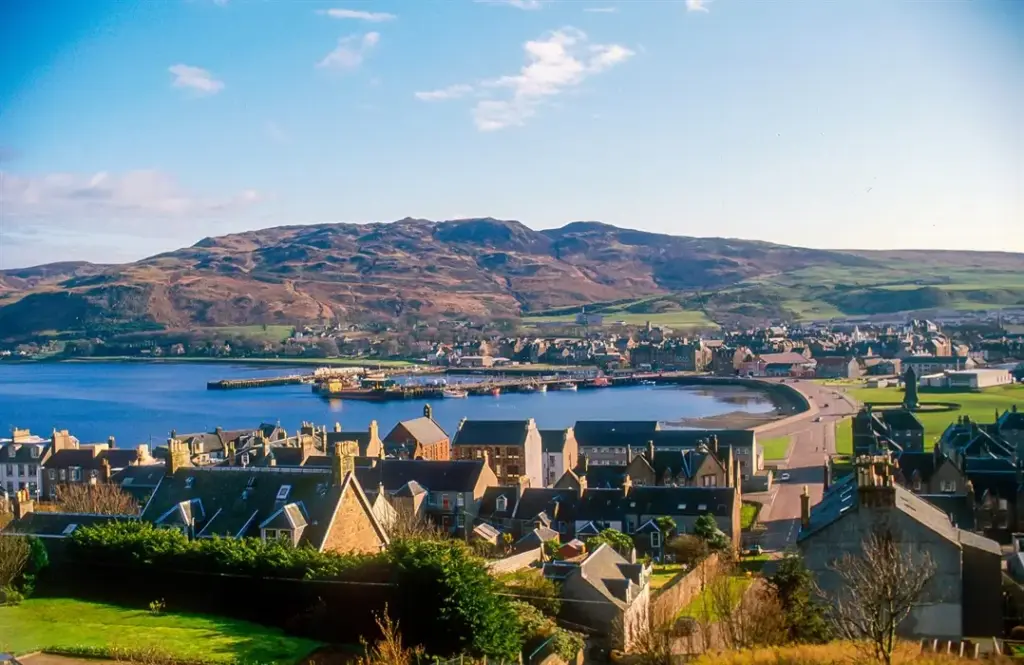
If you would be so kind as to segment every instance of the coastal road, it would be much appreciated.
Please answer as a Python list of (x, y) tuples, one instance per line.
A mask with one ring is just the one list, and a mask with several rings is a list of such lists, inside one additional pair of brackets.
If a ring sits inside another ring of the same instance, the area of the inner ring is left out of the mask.
[[(779, 552), (794, 544), (799, 531), (800, 515), (800, 497), (804, 485), (808, 486), (812, 506), (821, 499), (824, 479), (824, 464), (827, 456), (836, 452), (835, 426), (837, 422), (856, 413), (859, 404), (839, 388), (806, 380), (795, 381), (787, 379), (787, 383), (805, 395), (818, 409), (818, 413), (774, 426), (769, 425), (758, 431), (757, 436), (761, 440), (788, 435), (792, 437), (789, 459), (779, 463), (775, 479), (775, 496), (761, 522), (767, 527), (760, 544), (768, 552)], [(789, 474), (789, 480), (780, 480), (785, 473)]]

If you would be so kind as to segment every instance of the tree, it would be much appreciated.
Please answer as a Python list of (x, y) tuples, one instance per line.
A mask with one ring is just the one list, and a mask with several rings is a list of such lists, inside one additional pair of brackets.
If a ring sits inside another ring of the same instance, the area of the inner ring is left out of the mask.
[(56, 501), (59, 505), (62, 512), (73, 513), (84, 513), (110, 515), (138, 515), (139, 507), (135, 498), (116, 485), (108, 483), (87, 484), (75, 483), (58, 485), (56, 489)]
[(526, 569), (507, 576), (504, 580), (505, 592), (515, 597), (517, 601), (523, 601), (532, 605), (545, 614), (551, 616), (555, 616), (559, 614), (561, 608), (560, 589), (556, 583), (546, 578), (536, 569)]
[(2, 536), (0, 540), (0, 589), (10, 587), (22, 574), (28, 564), (31, 552), (31, 547), (27, 538), (10, 536)]
[(385, 605), (384, 612), (376, 616), (375, 621), (382, 637), (371, 646), (363, 637), (362, 642), (364, 655), (357, 660), (358, 665), (413, 665), (423, 660), (424, 650), (421, 645), (414, 648), (405, 647), (399, 629), (399, 623), (392, 620)]
[(695, 565), (706, 558), (709, 549), (705, 541), (695, 536), (687, 534), (681, 534), (667, 541), (666, 547), (666, 551), (674, 555), (676, 561), (689, 567)]
[(556, 538), (543, 542), (544, 555), (546, 559), (553, 560), (559, 560), (563, 558), (560, 552), (561, 542)]
[(705, 600), (705, 619), (707, 623), (717, 621), (719, 639), (728, 649), (741, 649), (779, 644), (786, 640), (786, 628), (781, 605), (775, 593), (769, 586), (758, 580), (748, 587), (734, 566), (726, 562), (721, 562), (716, 575), (707, 585), (703, 596)]
[(812, 574), (806, 567), (802, 558), (795, 554), (787, 554), (778, 564), (775, 574), (767, 579), (768, 584), (773, 588), (782, 608), (786, 621), (789, 641), (803, 643), (825, 643), (831, 639), (831, 630), (827, 620), (826, 611), (816, 599), (816, 590)]
[[(432, 653), (441, 655), (465, 653), (470, 656), (512, 660), (517, 658), (522, 647), (522, 641), (519, 623), (507, 597), (500, 595), (501, 587), (478, 557), (474, 557), (466, 545), (458, 541), (428, 541), (406, 539), (393, 542), (388, 554), (394, 566), (395, 581), (401, 590), (398, 600), (404, 605), (399, 616), (418, 617), (417, 621), (405, 624), (412, 643), (429, 644)], [(432, 608), (430, 612), (423, 613), (424, 606)]]
[(675, 531), (677, 527), (673, 519), (668, 516), (661, 516), (656, 518), (655, 522), (659, 529), (663, 533), (663, 538), (667, 540)]
[(842, 583), (842, 587), (830, 601), (833, 622), (837, 631), (844, 637), (866, 646), (869, 655), (886, 665), (891, 665), (893, 652), (897, 644), (897, 629), (923, 595), (935, 574), (937, 568), (928, 552), (915, 552), (908, 546), (901, 546), (888, 531), (876, 531), (863, 540), (860, 556), (846, 554), (830, 566)]
[(432, 540), (441, 540), (445, 538), (440, 528), (425, 515), (416, 513), (404, 502), (395, 506), (395, 516), (384, 526), (391, 540), (409, 539)]
[(712, 550), (717, 551), (723, 551), (728, 549), (731, 544), (728, 537), (719, 529), (716, 521), (713, 515), (707, 513), (698, 517), (694, 524), (693, 530), (693, 534), (707, 543), (708, 547)]
[(590, 538), (586, 541), (587, 550), (592, 552), (605, 543), (623, 556), (628, 557), (633, 549), (634, 545), (633, 540), (627, 535), (614, 529), (605, 529), (597, 535)]
[(330, 337), (326, 337), (318, 340), (316, 343), (319, 353), (324, 357), (331, 358), (339, 356), (339, 350), (335, 339)]

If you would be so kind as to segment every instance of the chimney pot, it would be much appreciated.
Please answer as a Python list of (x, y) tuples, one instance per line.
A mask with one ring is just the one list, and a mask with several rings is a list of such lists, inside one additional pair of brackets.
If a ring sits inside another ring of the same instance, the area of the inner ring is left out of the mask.
[(332, 430), (336, 433), (342, 431), (341, 423), (337, 422), (334, 425), (334, 430)]
[(809, 492), (809, 488), (805, 485), (800, 496), (801, 508), (801, 527), (805, 529), (809, 528), (810, 518), (810, 506), (809, 502), (810, 498)]

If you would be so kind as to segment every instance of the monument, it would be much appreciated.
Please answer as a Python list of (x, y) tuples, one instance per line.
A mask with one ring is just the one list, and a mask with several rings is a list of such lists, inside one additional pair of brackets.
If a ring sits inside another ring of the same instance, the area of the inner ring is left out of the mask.
[(909, 366), (903, 377), (904, 383), (904, 392), (903, 407), (909, 411), (916, 411), (920, 404), (918, 396), (918, 383), (916, 373), (912, 367)]

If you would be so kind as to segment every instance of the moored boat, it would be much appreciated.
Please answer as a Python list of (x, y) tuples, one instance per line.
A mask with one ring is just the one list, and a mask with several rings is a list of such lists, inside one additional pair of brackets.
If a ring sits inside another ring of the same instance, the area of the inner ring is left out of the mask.
[(445, 389), (442, 394), (444, 398), (465, 398), (469, 395), (465, 390), (451, 389)]
[(501, 392), (501, 388), (496, 387), (491, 390), (491, 392), (492, 396), (496, 397), (500, 396)]

